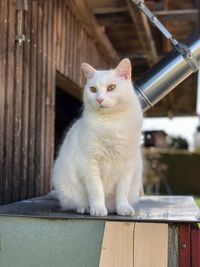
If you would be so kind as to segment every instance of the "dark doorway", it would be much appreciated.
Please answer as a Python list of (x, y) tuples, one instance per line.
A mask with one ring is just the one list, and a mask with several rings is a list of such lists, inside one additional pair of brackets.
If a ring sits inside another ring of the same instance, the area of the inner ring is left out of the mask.
[(60, 88), (56, 86), (55, 107), (55, 150), (54, 157), (56, 157), (60, 146), (61, 145), (67, 131), (75, 120), (80, 116), (82, 108), (81, 109), (82, 105), (81, 101), (72, 96)]

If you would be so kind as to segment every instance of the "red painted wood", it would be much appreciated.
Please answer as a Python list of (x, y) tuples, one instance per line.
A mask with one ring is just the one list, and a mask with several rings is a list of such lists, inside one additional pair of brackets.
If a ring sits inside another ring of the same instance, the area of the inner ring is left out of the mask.
[(188, 224), (183, 224), (179, 225), (179, 267), (190, 267), (191, 259), (191, 254), (190, 256), (191, 251), (190, 232), (191, 232), (190, 225)]
[(194, 229), (191, 229), (191, 251), (192, 263), (192, 267), (200, 267), (200, 229), (198, 228)]

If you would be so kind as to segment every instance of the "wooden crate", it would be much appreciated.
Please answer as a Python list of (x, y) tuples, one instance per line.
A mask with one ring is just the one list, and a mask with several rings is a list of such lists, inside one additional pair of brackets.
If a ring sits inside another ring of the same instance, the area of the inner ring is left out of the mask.
[(115, 215), (111, 215), (102, 218), (92, 217), (89, 215), (79, 215), (75, 213), (67, 213), (60, 210), (58, 202), (45, 197), (36, 198), (2, 206), (0, 208), (0, 241), (1, 245), (0, 254), (1, 267), (5, 267), (16, 266), (25, 267), (29, 266), (56, 267), (66, 266), (73, 267), (143, 267), (172, 267), (176, 266), (185, 267), (200, 267), (200, 232), (196, 225), (200, 220), (200, 212), (192, 197), (161, 197), (156, 197), (143, 197), (136, 207), (136, 211), (134, 217), (124, 217)]

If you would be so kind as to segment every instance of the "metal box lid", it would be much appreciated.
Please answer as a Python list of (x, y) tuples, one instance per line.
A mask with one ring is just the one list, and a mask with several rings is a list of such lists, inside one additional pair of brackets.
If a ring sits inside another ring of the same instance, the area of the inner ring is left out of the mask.
[(135, 215), (131, 217), (125, 217), (113, 214), (111, 214), (105, 217), (93, 217), (88, 214), (81, 215), (74, 212), (67, 212), (60, 209), (58, 201), (50, 199), (48, 196), (43, 196), (14, 203), (0, 206), (0, 216), (18, 216), (42, 218), (55, 219), (76, 219), (95, 220), (118, 221), (134, 221), (169, 222), (200, 222), (200, 210), (197, 206), (193, 198), (189, 196), (149, 196), (141, 197), (139, 202), (135, 205)]

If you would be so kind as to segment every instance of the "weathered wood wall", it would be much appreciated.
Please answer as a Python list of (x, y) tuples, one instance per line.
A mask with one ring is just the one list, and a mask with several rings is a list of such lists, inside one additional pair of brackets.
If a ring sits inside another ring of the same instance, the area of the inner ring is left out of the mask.
[[(80, 65), (81, 62), (86, 61), (91, 63), (96, 67), (105, 67), (111, 63), (112, 59), (106, 56), (96, 40), (89, 35), (90, 28), (79, 20), (74, 7), (76, 1), (52, 0), (28, 0), (28, 10), (16, 9), (17, 1), (9, 0), (0, 1), (0, 203), (7, 203), (47, 193), (50, 187), (50, 174), (52, 166), (54, 150), (54, 101), (56, 82), (56, 71), (64, 75), (78, 87), (82, 86), (83, 80)], [(25, 41), (20, 42), (16, 40), (16, 35), (25, 34)], [(78, 1), (83, 5), (84, 1)]]

